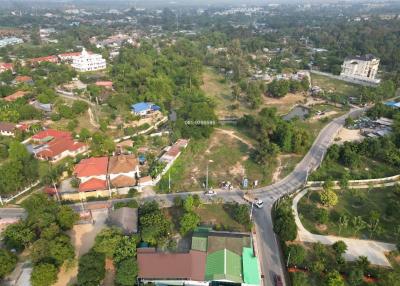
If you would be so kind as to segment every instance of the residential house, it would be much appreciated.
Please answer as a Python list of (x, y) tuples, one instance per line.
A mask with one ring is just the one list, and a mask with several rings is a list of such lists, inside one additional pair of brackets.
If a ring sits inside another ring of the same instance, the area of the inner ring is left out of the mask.
[(80, 181), (79, 192), (93, 191), (98, 190), (104, 190), (108, 189), (107, 177), (108, 165), (108, 157), (94, 157), (90, 158), (81, 160), (79, 164), (76, 165), (73, 173)]
[(49, 129), (40, 132), (35, 135), (31, 137), (32, 141), (40, 144), (34, 148), (34, 153), (37, 158), (43, 160), (47, 160), (51, 162), (57, 162), (67, 157), (74, 157), (79, 154), (86, 152), (88, 150), (88, 146), (85, 144), (74, 140), (70, 132)]
[(13, 64), (11, 63), (0, 63), (0, 73), (2, 73), (9, 70), (10, 71), (12, 72), (13, 70)]
[(96, 86), (103, 87), (107, 89), (113, 89), (113, 82), (111, 81), (97, 81), (95, 84)]
[(146, 102), (141, 102), (139, 103), (133, 104), (131, 107), (132, 113), (139, 116), (145, 116), (156, 111), (160, 110), (160, 107), (152, 103)]
[(18, 91), (10, 95), (3, 98), (3, 100), (10, 102), (16, 101), (18, 99), (23, 97), (28, 93), (24, 91)]
[(16, 124), (4, 122), (0, 122), (0, 135), (5, 136), (15, 136), (15, 132), (17, 128), (16, 125)]
[(43, 62), (58, 63), (59, 60), (57, 56), (44, 56), (46, 57), (42, 57), (34, 58), (30, 59), (29, 62), (31, 65), (43, 63)]
[(140, 177), (139, 164), (138, 160), (135, 155), (121, 155), (117, 156), (109, 157), (108, 171), (110, 183), (112, 187), (117, 188), (131, 187), (136, 185), (136, 179)]
[(198, 228), (194, 233), (192, 239), (191, 250), (186, 253), (168, 253), (158, 252), (153, 248), (137, 248), (137, 259), (139, 268), (138, 281), (145, 284), (150, 283), (158, 284), (167, 281), (171, 285), (208, 285), (213, 282), (217, 285), (219, 283), (241, 285), (260, 285), (261, 279), (259, 261), (255, 255), (251, 241), (251, 234), (243, 233), (218, 232), (204, 228)]
[(23, 40), (19, 38), (15, 37), (8, 37), (0, 39), (0, 48), (5, 47), (8, 45), (14, 45), (23, 43)]
[(185, 139), (178, 139), (172, 146), (168, 147), (165, 153), (161, 156), (159, 160), (163, 162), (167, 162), (168, 163), (172, 162), (181, 154), (182, 150), (183, 149), (187, 147), (189, 141)]
[(29, 84), (33, 84), (34, 82), (32, 78), (33, 77), (27, 76), (17, 76), (14, 81), (16, 83), (14, 84), (24, 83)]

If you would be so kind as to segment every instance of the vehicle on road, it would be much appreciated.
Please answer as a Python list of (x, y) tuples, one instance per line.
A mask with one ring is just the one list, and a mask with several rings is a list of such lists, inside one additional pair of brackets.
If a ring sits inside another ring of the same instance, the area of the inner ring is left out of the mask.
[(212, 190), (209, 190), (205, 192), (205, 195), (208, 196), (215, 196), (216, 194), (216, 192)]
[(262, 208), (263, 206), (263, 202), (262, 200), (258, 198), (254, 198), (251, 194), (247, 193), (243, 196), (243, 199), (250, 203), (250, 204), (254, 204), (257, 208)]
[(283, 286), (283, 284), (281, 276), (277, 274), (275, 274), (274, 278), (275, 286)]

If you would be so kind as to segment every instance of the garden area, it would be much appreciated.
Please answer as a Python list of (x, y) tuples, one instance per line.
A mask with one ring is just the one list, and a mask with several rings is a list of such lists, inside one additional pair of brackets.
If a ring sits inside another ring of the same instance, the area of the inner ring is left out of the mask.
[(400, 225), (398, 222), (400, 218), (398, 211), (399, 207), (400, 187), (396, 186), (394, 187), (344, 190), (337, 190), (311, 191), (302, 198), (299, 203), (298, 208), (300, 218), (305, 228), (313, 233), (324, 235), (332, 235), (357, 238), (378, 240), (387, 242), (398, 243), (400, 236)]

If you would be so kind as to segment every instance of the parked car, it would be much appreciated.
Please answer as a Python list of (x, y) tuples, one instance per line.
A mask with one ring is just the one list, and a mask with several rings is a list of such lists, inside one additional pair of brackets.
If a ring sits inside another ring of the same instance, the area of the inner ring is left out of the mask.
[(274, 277), (275, 285), (276, 286), (283, 286), (283, 284), (281, 276), (277, 274), (276, 273)]
[(215, 196), (216, 194), (216, 192), (212, 190), (209, 190), (205, 192), (205, 195), (208, 196)]

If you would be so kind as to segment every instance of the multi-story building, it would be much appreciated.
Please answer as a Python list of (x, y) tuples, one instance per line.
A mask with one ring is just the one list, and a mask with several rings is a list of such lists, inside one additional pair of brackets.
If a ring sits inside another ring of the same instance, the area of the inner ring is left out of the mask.
[(345, 58), (344, 63), (343, 61), (342, 67), (341, 76), (348, 78), (362, 81), (379, 82), (379, 80), (375, 78), (377, 74), (380, 60), (371, 54), (366, 55), (362, 56), (349, 57)]
[(83, 49), (80, 55), (72, 58), (72, 67), (78, 71), (81, 72), (86, 72), (91, 71), (102, 70), (106, 68), (106, 60), (99, 54), (92, 54), (88, 53), (85, 49)]

